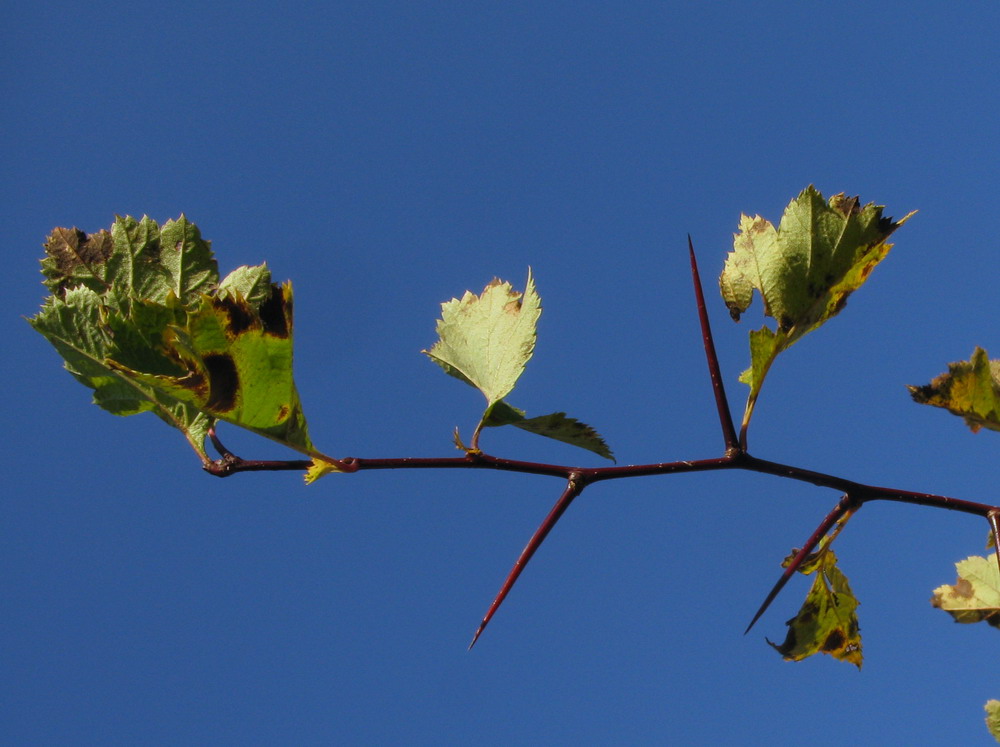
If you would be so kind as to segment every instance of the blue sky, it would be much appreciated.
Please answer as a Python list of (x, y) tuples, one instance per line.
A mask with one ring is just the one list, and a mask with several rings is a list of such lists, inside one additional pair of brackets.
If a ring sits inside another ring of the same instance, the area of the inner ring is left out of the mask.
[[(1000, 695), (996, 630), (956, 625), (927, 603), (934, 586), (954, 581), (953, 562), (984, 551), (984, 521), (906, 505), (867, 505), (836, 542), (857, 596), (866, 656), (863, 672), (825, 657), (785, 664), (763, 640), (780, 640), (808, 585), (797, 578), (749, 636), (742, 633), (790, 548), (800, 544), (839, 497), (831, 491), (742, 472), (622, 480), (589, 487), (551, 535), (473, 652), (465, 647), (505, 573), (562, 488), (553, 478), (477, 472), (375, 472), (329, 477), (307, 489), (295, 473), (206, 477), (182, 438), (151, 416), (117, 419), (96, 408), (25, 321), (44, 297), (36, 266), (46, 234), (56, 225), (96, 231), (118, 215), (189, 216), (212, 242), (223, 271), (264, 260), (296, 286), (296, 377), (316, 445), (335, 456), (452, 456), (451, 429), (471, 430), (483, 403), (418, 353), (433, 342), (439, 303), (500, 276), (521, 286), (530, 265), (544, 304), (536, 353), (511, 401), (534, 414), (562, 410), (599, 428), (624, 464), (718, 456), (722, 450), (686, 267), (686, 234), (697, 246), (733, 408), (741, 411), (749, 329), (760, 324), (760, 303), (736, 326), (713, 288), (741, 212), (772, 218), (807, 184), (885, 204), (889, 216), (921, 211), (895, 235), (896, 247), (841, 315), (780, 358), (766, 384), (749, 435), (753, 454), (876, 484), (996, 502), (996, 434), (971, 434), (957, 418), (912, 404), (903, 385), (925, 382), (978, 345), (997, 350), (995, 199), (998, 189), (996, 38), (1000, 9), (995, 3), (767, 3), (37, 3), (9, 7), (3, 31), (4, 224), (12, 273), (3, 331), (7, 346), (6, 489), (0, 503), (2, 723), (11, 743), (678, 744), (988, 744), (981, 704)], [(598, 457), (501, 428), (482, 441), (496, 455), (596, 466)], [(227, 444), (246, 457), (283, 458), (271, 443), (224, 428)]]

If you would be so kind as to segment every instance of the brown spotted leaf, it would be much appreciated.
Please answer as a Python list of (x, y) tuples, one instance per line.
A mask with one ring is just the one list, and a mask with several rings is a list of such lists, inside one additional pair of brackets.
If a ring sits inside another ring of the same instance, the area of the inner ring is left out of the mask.
[(862, 664), (862, 648), (856, 611), (858, 603), (851, 590), (847, 579), (839, 569), (834, 552), (827, 547), (801, 565), (799, 572), (814, 575), (814, 581), (801, 608), (796, 616), (787, 622), (788, 630), (785, 641), (781, 645), (768, 641), (786, 660), (798, 661), (818, 653), (823, 653), (853, 664), (860, 669)]
[(961, 416), (972, 431), (976, 432), (983, 428), (1000, 431), (1000, 360), (990, 360), (985, 350), (976, 347), (970, 361), (961, 361), (949, 364), (947, 372), (938, 376), (925, 386), (912, 386), (908, 388), (915, 402), (943, 408), (956, 415)]
[(931, 601), (932, 605), (947, 612), (959, 623), (970, 623), (985, 622), (993, 627), (1000, 628), (1000, 572), (996, 558), (972, 556), (956, 564), (958, 579), (954, 585), (943, 585), (935, 589)]
[(110, 361), (111, 368), (130, 379), (191, 405), (211, 416), (253, 431), (307, 454), (315, 454), (292, 375), (292, 290), (289, 282), (282, 286), (274, 285), (268, 298), (257, 309), (235, 291), (220, 297), (203, 296), (199, 306), (189, 311), (183, 326), (172, 325), (166, 330), (163, 342), (167, 353), (181, 373), (166, 375), (134, 370), (116, 361)]

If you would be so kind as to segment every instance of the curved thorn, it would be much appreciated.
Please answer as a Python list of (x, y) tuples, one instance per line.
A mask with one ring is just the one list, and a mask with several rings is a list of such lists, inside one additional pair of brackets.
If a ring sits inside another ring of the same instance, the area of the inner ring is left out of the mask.
[(854, 500), (848, 495), (844, 495), (835, 507), (824, 519), (799, 551), (794, 556), (766, 597), (744, 632), (744, 636), (751, 630), (793, 575), (835, 524), (845, 515), (856, 508)]
[(575, 498), (582, 492), (584, 485), (579, 479), (579, 475), (570, 475), (566, 488), (549, 513), (536, 530), (521, 553), (505, 580), (477, 629), (469, 646), (470, 651), (506, 597), (524, 568), (535, 552)]
[(691, 236), (688, 234), (688, 240), (691, 269), (703, 342), (720, 421), (727, 451), (745, 450), (745, 439), (741, 442), (736, 433), (726, 394), (710, 325), (704, 296)]

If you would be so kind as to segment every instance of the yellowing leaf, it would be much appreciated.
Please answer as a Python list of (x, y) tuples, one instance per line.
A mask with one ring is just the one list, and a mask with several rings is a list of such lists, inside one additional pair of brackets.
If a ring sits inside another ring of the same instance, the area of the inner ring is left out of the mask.
[(325, 475), (334, 472), (341, 472), (342, 470), (336, 465), (329, 461), (319, 458), (314, 458), (307, 470), (304, 476), (305, 482), (308, 486)]
[(986, 723), (988, 729), (991, 735), (995, 738), (997, 742), (1000, 742), (1000, 700), (989, 700), (984, 707), (987, 714)]
[(931, 604), (951, 614), (957, 623), (974, 623), (984, 621), (994, 627), (1000, 628), (1000, 573), (996, 558), (972, 556), (956, 564), (958, 579), (955, 585), (943, 585), (934, 590)]
[(949, 364), (948, 371), (932, 380), (930, 384), (921, 387), (913, 386), (908, 387), (913, 399), (918, 403), (940, 407), (964, 418), (967, 425), (975, 433), (983, 427), (1000, 431), (1000, 360), (990, 360), (985, 350), (977, 347), (969, 361), (962, 361)]
[(814, 582), (796, 617), (786, 622), (789, 628), (785, 641), (780, 645), (767, 641), (787, 660), (798, 661), (817, 653), (824, 653), (856, 665), (860, 670), (862, 663), (862, 648), (856, 611), (858, 603), (851, 590), (847, 579), (837, 566), (836, 556), (832, 550), (826, 548), (802, 564), (799, 571), (805, 574), (815, 574)]
[(754, 290), (763, 298), (764, 313), (777, 321), (776, 330), (766, 328), (751, 333), (751, 368), (740, 377), (751, 389), (743, 424), (748, 422), (765, 376), (773, 360), (779, 353), (838, 313), (844, 306), (849, 295), (864, 283), (870, 273), (892, 247), (884, 242), (911, 214), (898, 221), (882, 217), (882, 207), (871, 204), (860, 207), (858, 199), (839, 194), (826, 201), (811, 185), (788, 205), (777, 229), (765, 218), (743, 216), (720, 278), (720, 291), (733, 319), (738, 321), (751, 303)]
[(461, 299), (454, 299), (443, 304), (441, 318), (437, 324), (438, 341), (425, 354), (449, 374), (479, 389), (487, 399), (487, 408), (498, 402), (513, 389), (534, 349), (537, 321), (541, 312), (540, 299), (536, 293), (533, 279), (529, 270), (525, 293), (516, 292), (510, 284), (496, 279), (489, 284), (479, 296), (467, 291)]

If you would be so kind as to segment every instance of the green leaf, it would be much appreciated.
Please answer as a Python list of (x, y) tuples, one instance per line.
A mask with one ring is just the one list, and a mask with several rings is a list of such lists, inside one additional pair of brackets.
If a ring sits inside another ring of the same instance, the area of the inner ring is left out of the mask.
[[(838, 568), (835, 553), (827, 546), (800, 565), (799, 571), (807, 575), (815, 574), (814, 582), (797, 616), (787, 622), (789, 628), (785, 641), (780, 645), (767, 641), (788, 661), (798, 661), (817, 653), (824, 653), (855, 665), (860, 669), (862, 665), (862, 648), (856, 611), (858, 602), (851, 591), (847, 578)], [(785, 565), (791, 561), (794, 553), (786, 558)]]
[(766, 328), (751, 333), (751, 367), (740, 377), (751, 389), (744, 420), (747, 425), (764, 379), (775, 357), (807, 333), (819, 327), (843, 308), (849, 295), (862, 285), (876, 265), (886, 256), (892, 246), (885, 241), (912, 213), (897, 221), (882, 216), (882, 207), (870, 203), (860, 208), (858, 199), (839, 194), (826, 201), (811, 185), (788, 205), (777, 229), (762, 217), (741, 216), (739, 231), (734, 237), (734, 250), (728, 254), (720, 280), (720, 291), (733, 319), (737, 321), (750, 305), (755, 290), (764, 302), (764, 313), (777, 321), (776, 330)]
[(160, 242), (161, 246), (160, 259), (165, 274), (169, 289), (186, 304), (194, 301), (197, 295), (213, 290), (219, 279), (217, 266), (208, 242), (203, 240), (197, 227), (182, 214), (176, 221), (167, 221), (160, 230)]
[(257, 308), (271, 296), (271, 275), (266, 263), (258, 266), (242, 266), (234, 270), (219, 283), (218, 296), (223, 297), (228, 296), (244, 298), (252, 307)]
[(997, 742), (1000, 742), (1000, 700), (991, 700), (986, 703), (984, 707), (987, 714), (986, 723), (988, 729), (991, 735), (995, 738)]
[(536, 293), (533, 279), (529, 270), (525, 293), (516, 292), (509, 283), (494, 279), (479, 296), (468, 291), (460, 298), (443, 303), (441, 317), (437, 324), (438, 341), (428, 350), (421, 351), (449, 374), (480, 390), (486, 398), (488, 409), (505, 397), (514, 387), (534, 349), (536, 337), (536, 325), (541, 312), (540, 299)]
[(234, 291), (223, 297), (203, 296), (198, 307), (188, 312), (185, 327), (171, 326), (164, 336), (165, 351), (179, 366), (181, 374), (167, 375), (135, 370), (117, 361), (109, 362), (112, 368), (130, 379), (191, 405), (213, 417), (235, 424), (308, 454), (315, 454), (292, 375), (292, 290), (289, 282), (282, 286), (272, 286), (270, 298), (257, 310)]
[(1000, 628), (1000, 572), (996, 558), (988, 558), (977, 556), (972, 556), (956, 564), (958, 578), (955, 585), (944, 585), (935, 589), (931, 601), (932, 605), (945, 611), (952, 615), (956, 622), (965, 623), (987, 622), (991, 626)]
[(483, 421), (484, 427), (496, 427), (506, 425), (513, 425), (529, 432), (550, 438), (590, 451), (614, 462), (613, 454), (600, 434), (593, 428), (561, 412), (526, 419), (523, 411), (508, 404), (504, 401), (500, 401), (490, 408)]
[(94, 402), (113, 414), (125, 416), (152, 411), (169, 424), (181, 430), (198, 454), (205, 460), (204, 440), (210, 423), (208, 417), (196, 408), (121, 375), (108, 361), (111, 356), (142, 358), (151, 368), (171, 366), (170, 362), (147, 343), (142, 331), (123, 317), (110, 314), (97, 293), (82, 285), (65, 291), (64, 296), (50, 296), (37, 316), (28, 320), (34, 329), (46, 337), (64, 359), (66, 369), (81, 383), (94, 390)]
[(983, 428), (1000, 431), (1000, 360), (989, 360), (986, 350), (976, 347), (970, 360), (948, 364), (948, 372), (935, 378), (926, 386), (908, 386), (909, 390), (914, 401), (946, 409), (953, 414), (961, 416), (972, 431), (976, 432)]
[(52, 292), (38, 315), (28, 321), (56, 347), (73, 376), (94, 391), (94, 402), (114, 414), (129, 415), (150, 411), (181, 430), (203, 460), (208, 461), (204, 443), (209, 428), (218, 417), (320, 458), (311, 443), (292, 375), (292, 287), (271, 286), (267, 265), (237, 268), (221, 283), (209, 242), (202, 239), (198, 228), (183, 216), (160, 227), (152, 219), (117, 218), (110, 231), (89, 235), (76, 229), (55, 228), (46, 244), (46, 258), (41, 261), (45, 284)]

